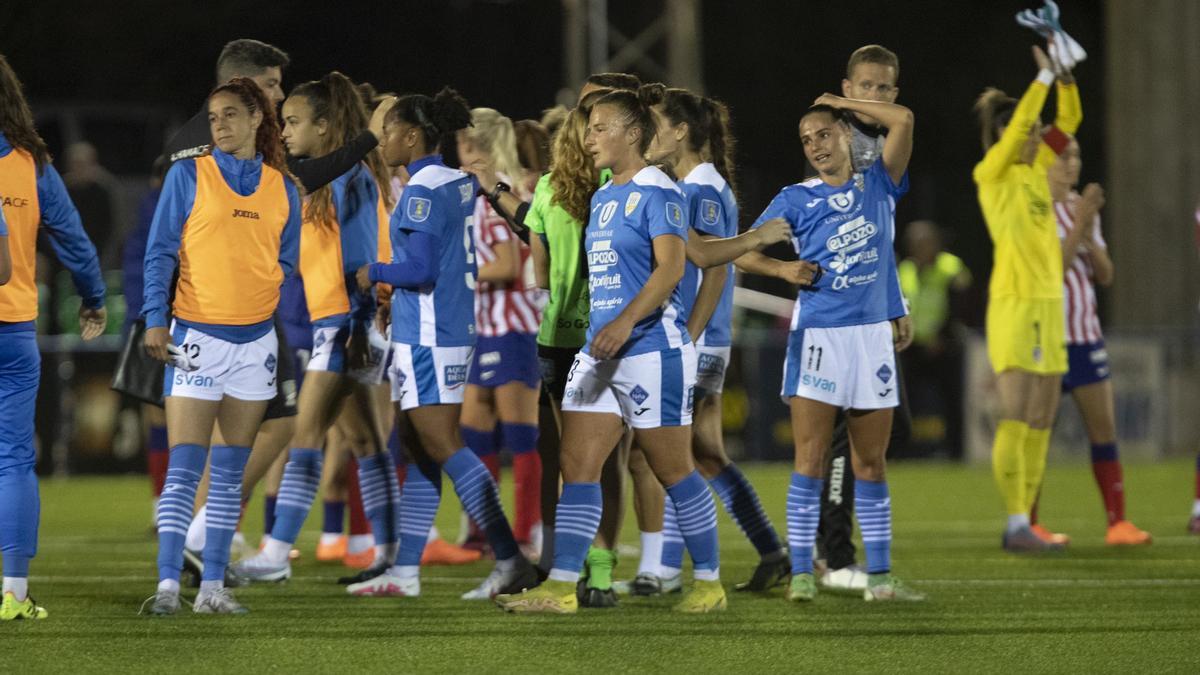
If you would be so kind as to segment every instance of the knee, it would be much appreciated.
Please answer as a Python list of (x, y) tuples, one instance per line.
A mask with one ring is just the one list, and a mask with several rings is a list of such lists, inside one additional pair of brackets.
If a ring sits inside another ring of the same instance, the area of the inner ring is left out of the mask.
[(853, 467), (855, 478), (861, 480), (877, 482), (885, 480), (886, 476), (886, 461), (883, 452), (866, 454), (863, 456), (855, 456), (853, 459)]

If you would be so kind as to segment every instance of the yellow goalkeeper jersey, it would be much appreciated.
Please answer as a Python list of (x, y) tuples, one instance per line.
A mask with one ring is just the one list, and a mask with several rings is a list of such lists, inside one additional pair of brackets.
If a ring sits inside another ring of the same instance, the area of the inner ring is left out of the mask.
[(1074, 134), (1083, 119), (1078, 89), (1075, 84), (1058, 84), (1055, 129), (1046, 135), (1033, 164), (1019, 164), (1020, 151), (1048, 96), (1049, 86), (1035, 79), (1021, 98), (1004, 133), (973, 170), (979, 201), (994, 247), (994, 259), (989, 288), (990, 297), (1008, 296), (1023, 299), (1061, 299), (1063, 295), (1063, 274), (1061, 250), (1046, 171), (1066, 145), (1066, 134)]

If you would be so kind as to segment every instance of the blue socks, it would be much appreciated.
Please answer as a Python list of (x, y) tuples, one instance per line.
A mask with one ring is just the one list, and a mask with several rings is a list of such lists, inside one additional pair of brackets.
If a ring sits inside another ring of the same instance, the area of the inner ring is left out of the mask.
[(460, 429), (462, 437), (466, 445), (480, 458), (497, 453), (496, 440), (496, 434), (491, 430), (484, 431), (461, 425)]
[(813, 549), (820, 516), (820, 501), (824, 480), (807, 476), (793, 472), (787, 498), (787, 515), (788, 537), (793, 574), (813, 573)]
[(761, 556), (776, 554), (782, 550), (782, 545), (774, 528), (764, 510), (754, 489), (748, 480), (736, 465), (730, 464), (709, 482), (730, 515)]
[(666, 487), (666, 491), (675, 505), (678, 525), (688, 551), (693, 561), (693, 577), (698, 580), (711, 581), (719, 578), (719, 553), (717, 535), (716, 510), (706, 482), (696, 470), (674, 485)]
[(27, 577), (30, 560), (35, 556), (37, 548), (40, 506), (38, 482), (32, 464), (10, 466), (0, 470), (0, 554), (3, 558), (3, 577)]
[(370, 522), (376, 545), (381, 547), (396, 543), (399, 539), (401, 500), (398, 480), (395, 469), (395, 465), (390, 452), (382, 452), (357, 459), (360, 489), (364, 513)]
[(223, 583), (225, 571), (229, 561), (231, 542), (241, 514), (241, 486), (244, 469), (251, 451), (250, 447), (216, 445), (211, 448), (211, 481), (206, 506), (206, 537), (202, 555), (204, 563), (202, 581), (218, 581)]
[(861, 532), (866, 554), (868, 574), (883, 574), (890, 571), (891, 524), (891, 505), (886, 481), (869, 481), (859, 479), (855, 480), (855, 511)]
[(183, 563), (183, 552), (187, 531), (193, 515), (196, 490), (204, 470), (207, 452), (206, 447), (195, 444), (178, 444), (170, 450), (170, 459), (164, 489), (158, 504), (157, 523), (159, 544), (158, 563), (160, 581), (170, 581), (178, 583)]
[(676, 508), (674, 502), (669, 495), (664, 499), (663, 536), (663, 545), (660, 570), (664, 576), (674, 577), (683, 567), (683, 557), (685, 546), (683, 537), (678, 525)]
[(515, 455), (536, 451), (539, 433), (539, 429), (536, 425), (500, 422), (499, 428), (502, 445)]
[(326, 534), (342, 534), (344, 531), (344, 517), (346, 502), (342, 501), (325, 501), (323, 504), (324, 508), (324, 512), (322, 532)]
[(493, 550), (497, 561), (512, 559), (520, 553), (511, 529), (502, 509), (497, 489), (487, 468), (473, 451), (465, 447), (459, 450), (444, 463), (443, 468), (453, 481), (455, 489), (467, 513), (484, 532)]
[(602, 495), (599, 483), (564, 483), (556, 513), (554, 551), (554, 562), (548, 578), (558, 581), (577, 582), (589, 548), (598, 530), (602, 512)]
[(322, 450), (317, 449), (295, 448), (290, 451), (277, 498), (275, 523), (271, 533), (271, 539), (289, 544), (294, 544), (306, 518), (319, 489), (323, 460)]
[[(395, 565), (402, 567), (418, 567), (440, 503), (442, 478), (441, 469), (435, 462), (422, 462), (409, 464), (403, 489), (400, 494), (399, 506), (400, 522), (399, 537), (400, 545)], [(368, 489), (363, 485), (364, 503)]]

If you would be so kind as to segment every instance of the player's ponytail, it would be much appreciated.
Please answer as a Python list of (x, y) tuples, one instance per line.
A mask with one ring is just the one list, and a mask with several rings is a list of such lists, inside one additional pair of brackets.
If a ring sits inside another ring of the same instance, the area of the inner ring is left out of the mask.
[(736, 140), (732, 132), (730, 115), (726, 105), (711, 98), (704, 97), (702, 101), (708, 120), (708, 143), (711, 160), (719, 174), (725, 179), (733, 193), (737, 193), (734, 158), (736, 150)]
[(988, 87), (981, 94), (974, 105), (973, 110), (979, 121), (981, 128), (981, 142), (985, 152), (999, 140), (1002, 129), (1007, 126), (1017, 105), (1017, 101), (998, 88)]
[(471, 115), (468, 103), (458, 92), (451, 88), (445, 87), (432, 98), (419, 94), (412, 94), (399, 97), (396, 104), (388, 114), (389, 119), (399, 119), (420, 129), (425, 145), (425, 151), (448, 153), (446, 161), (449, 166), (457, 165), (455, 135), (458, 130), (471, 126)]

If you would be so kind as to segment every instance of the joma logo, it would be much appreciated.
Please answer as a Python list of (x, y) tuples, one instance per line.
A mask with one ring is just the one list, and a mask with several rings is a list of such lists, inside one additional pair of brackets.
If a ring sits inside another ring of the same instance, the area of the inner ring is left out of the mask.
[(258, 212), (248, 211), (246, 210), (234, 209), (232, 214), (234, 218), (239, 218), (260, 219), (260, 216)]

